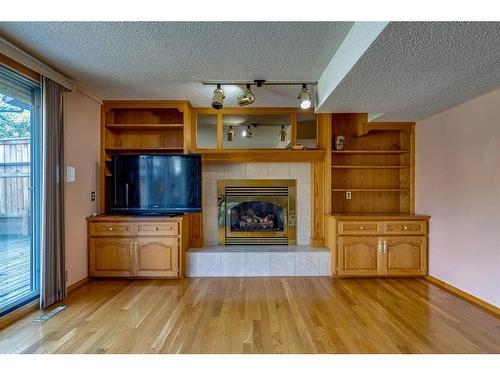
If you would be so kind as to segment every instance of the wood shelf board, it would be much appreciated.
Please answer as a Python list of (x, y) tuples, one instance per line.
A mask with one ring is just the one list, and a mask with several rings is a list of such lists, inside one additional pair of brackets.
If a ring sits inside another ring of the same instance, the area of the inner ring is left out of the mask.
[(185, 126), (182, 124), (107, 124), (105, 128), (112, 130), (124, 131), (139, 130), (182, 130)]
[(105, 151), (124, 152), (143, 151), (147, 152), (156, 151), (183, 151), (183, 147), (108, 147)]
[(385, 192), (402, 192), (410, 190), (407, 188), (365, 188), (367, 189), (361, 188), (335, 188), (331, 190), (334, 192)]
[(199, 150), (195, 152), (202, 154), (202, 160), (209, 162), (281, 162), (298, 161), (296, 162), (320, 161), (324, 160), (325, 150), (285, 150), (263, 149), (242, 149), (240, 150)]
[(411, 214), (395, 212), (394, 213), (388, 212), (376, 213), (347, 213), (335, 212), (327, 216), (330, 216), (344, 220), (351, 220), (355, 221), (360, 220), (374, 220), (378, 221), (383, 220), (415, 220), (430, 219), (431, 216), (420, 214)]
[(332, 150), (332, 154), (371, 154), (375, 155), (379, 154), (384, 155), (384, 154), (388, 155), (393, 154), (406, 154), (411, 152), (408, 150), (344, 150), (340, 151), (336, 150)]
[(378, 166), (372, 165), (332, 165), (332, 168), (337, 169), (404, 169), (411, 168), (408, 166), (386, 165), (382, 165)]

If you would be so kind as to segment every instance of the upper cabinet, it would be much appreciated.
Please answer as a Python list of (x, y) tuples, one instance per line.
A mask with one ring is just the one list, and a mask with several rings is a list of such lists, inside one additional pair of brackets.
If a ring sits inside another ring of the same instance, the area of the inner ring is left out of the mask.
[[(311, 110), (303, 110), (295, 108), (226, 108), (219, 110), (208, 108), (197, 108), (193, 110), (191, 152), (199, 152), (206, 155), (211, 155), (216, 151), (221, 152), (234, 153), (240, 150), (258, 149), (267, 151), (280, 150), (308, 151), (311, 156), (314, 151), (324, 150), (325, 147), (318, 147), (318, 120), (322, 115), (317, 115)], [(320, 151), (317, 158), (319, 161), (320, 155), (325, 151)]]
[(270, 114), (261, 115), (255, 114), (236, 114), (232, 115), (223, 115), (223, 149), (285, 149), (289, 147), (291, 143), (291, 116), (287, 114), (276, 115)]
[(217, 149), (217, 115), (213, 114), (198, 114), (196, 117), (196, 149)]

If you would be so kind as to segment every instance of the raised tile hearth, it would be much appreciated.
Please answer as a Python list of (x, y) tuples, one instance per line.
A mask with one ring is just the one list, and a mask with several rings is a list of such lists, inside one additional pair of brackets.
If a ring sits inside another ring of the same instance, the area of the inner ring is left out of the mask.
[(308, 246), (278, 246), (274, 245), (234, 246), (211, 246), (190, 249), (187, 253), (186, 277), (213, 277), (242, 276), (246, 277), (263, 276), (330, 276), (330, 251), (326, 248), (315, 248)]

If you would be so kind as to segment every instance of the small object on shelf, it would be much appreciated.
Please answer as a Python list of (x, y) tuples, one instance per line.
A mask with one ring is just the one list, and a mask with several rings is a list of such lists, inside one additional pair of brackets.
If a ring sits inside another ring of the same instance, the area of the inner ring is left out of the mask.
[(280, 136), (280, 140), (281, 142), (285, 142), (287, 134), (285, 130), (285, 128), (283, 124), (282, 126), (279, 134)]
[(229, 129), (227, 133), (227, 138), (228, 142), (232, 142), (234, 140), (235, 132), (236, 131), (234, 131), (232, 126), (229, 126)]
[(335, 138), (335, 150), (340, 151), (344, 150), (345, 142), (345, 136), (343, 135), (336, 135)]
[(306, 149), (306, 146), (299, 144), (294, 144), (296, 145), (292, 145), (291, 148), (293, 150), (302, 150)]

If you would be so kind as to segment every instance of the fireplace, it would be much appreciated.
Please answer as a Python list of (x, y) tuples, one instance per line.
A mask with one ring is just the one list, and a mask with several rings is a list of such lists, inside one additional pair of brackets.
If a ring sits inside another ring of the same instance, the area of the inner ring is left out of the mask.
[(296, 244), (295, 199), (296, 193), (295, 180), (218, 180), (218, 206), (219, 244), (223, 245), (252, 244), (268, 244), (291, 245)]

